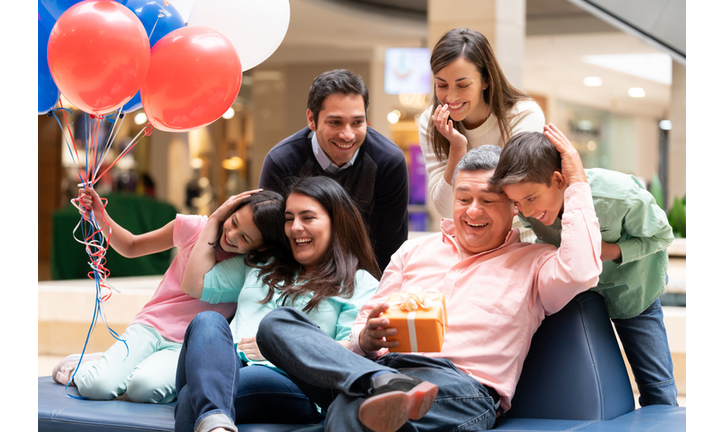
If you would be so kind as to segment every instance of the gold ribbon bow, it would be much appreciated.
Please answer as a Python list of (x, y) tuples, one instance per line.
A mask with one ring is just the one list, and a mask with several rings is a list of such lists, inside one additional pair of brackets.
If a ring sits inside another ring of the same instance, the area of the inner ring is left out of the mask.
[(442, 294), (436, 289), (433, 289), (425, 291), (418, 287), (406, 287), (400, 293), (400, 309), (407, 312), (412, 312), (421, 309), (429, 309), (438, 304), (440, 304), (440, 298)]

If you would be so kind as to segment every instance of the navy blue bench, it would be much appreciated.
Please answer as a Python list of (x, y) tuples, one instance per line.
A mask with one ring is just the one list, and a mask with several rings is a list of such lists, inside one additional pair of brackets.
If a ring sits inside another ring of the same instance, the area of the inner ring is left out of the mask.
[[(570, 431), (593, 432), (609, 431), (632, 432), (677, 432), (686, 430), (686, 408), (655, 405), (636, 409), (627, 372), (602, 299), (598, 294), (587, 292), (578, 296), (558, 313), (546, 318), (534, 336), (512, 404), (513, 408), (496, 423), (496, 431)], [(39, 377), (38, 382), (38, 431), (43, 432), (64, 432), (145, 431), (164, 432), (173, 431), (174, 425), (173, 411), (175, 403), (162, 405), (140, 404), (118, 400), (110, 401), (94, 401), (74, 399), (68, 396), (63, 386), (54, 383), (50, 377)], [(296, 425), (250, 424), (238, 426), (240, 432), (322, 432), (322, 425)], [(74, 388), (69, 388), (70, 393), (78, 395)]]

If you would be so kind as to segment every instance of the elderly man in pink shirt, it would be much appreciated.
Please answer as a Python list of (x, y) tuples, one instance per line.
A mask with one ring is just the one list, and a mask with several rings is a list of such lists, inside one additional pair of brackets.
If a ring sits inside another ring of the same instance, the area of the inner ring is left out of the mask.
[[(546, 135), (561, 153), (564, 177), (569, 185), (565, 193), (566, 204), (562, 219), (562, 241), (559, 249), (547, 244), (520, 243), (518, 230), (511, 229), (515, 209), (505, 194), (492, 189), (488, 184), (498, 160), (500, 147), (482, 146), (468, 152), (457, 166), (453, 180), (454, 198), (454, 218), (441, 220), (441, 232), (407, 241), (392, 257), (375, 295), (361, 310), (353, 327), (349, 351), (327, 336), (313, 323), (293, 309), (281, 308), (269, 314), (259, 327), (257, 342), (263, 356), (286, 372), (312, 400), (327, 411), (325, 431), (484, 430), (493, 428), (497, 415), (508, 410), (534, 333), (546, 315), (557, 312), (576, 295), (596, 285), (602, 268), (600, 257), (602, 241), (589, 187), (580, 158), (570, 142), (554, 128), (546, 128)], [(448, 326), (441, 352), (394, 353), (387, 350), (400, 342), (386, 340), (398, 332), (382, 314), (389, 306), (386, 302), (390, 295), (409, 287), (437, 290), (445, 295)]]

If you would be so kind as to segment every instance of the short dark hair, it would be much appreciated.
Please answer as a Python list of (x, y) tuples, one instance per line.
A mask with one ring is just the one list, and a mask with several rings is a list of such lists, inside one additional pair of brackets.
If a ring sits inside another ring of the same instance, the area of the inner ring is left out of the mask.
[(467, 152), (460, 160), (456, 166), (453, 176), (453, 185), (459, 172), (460, 171), (487, 171), (496, 169), (501, 152), (501, 148), (494, 145), (483, 145)]
[(369, 94), (362, 78), (346, 69), (337, 69), (324, 72), (315, 78), (310, 88), (308, 96), (307, 107), (312, 113), (315, 124), (317, 123), (319, 113), (322, 109), (324, 101), (328, 96), (338, 93), (347, 95), (354, 94), (362, 96), (364, 103), (365, 114), (367, 113), (369, 102)]
[(522, 182), (527, 182), (551, 185), (551, 180), (555, 171), (561, 171), (561, 157), (559, 152), (548, 140), (542, 132), (519, 132), (506, 145), (501, 153), (499, 162), (494, 174), (488, 182), (496, 187), (501, 188), (505, 186)]

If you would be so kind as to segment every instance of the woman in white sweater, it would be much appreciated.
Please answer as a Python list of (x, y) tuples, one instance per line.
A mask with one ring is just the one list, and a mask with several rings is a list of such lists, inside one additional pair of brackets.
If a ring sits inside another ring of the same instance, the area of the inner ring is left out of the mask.
[(431, 54), (430, 64), (434, 79), (435, 98), (433, 104), (421, 115), (419, 123), (419, 138), (425, 161), (430, 195), (437, 211), (444, 217), (452, 218), (453, 195), (451, 183), (455, 166), (468, 150), (488, 143), (502, 147), (512, 136), (521, 131), (543, 131), (545, 119), (541, 109), (528, 95), (512, 86), (505, 77), (485, 36), (474, 30), (460, 28), (451, 30), (439, 39)]

